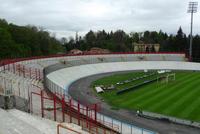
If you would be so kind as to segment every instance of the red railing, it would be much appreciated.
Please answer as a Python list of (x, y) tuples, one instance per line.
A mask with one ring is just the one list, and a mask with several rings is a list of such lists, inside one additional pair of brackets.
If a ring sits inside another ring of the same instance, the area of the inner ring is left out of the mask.
[(43, 71), (40, 69), (36, 68), (28, 67), (24, 65), (15, 63), (10, 63), (8, 64), (3, 66), (3, 71), (5, 72), (6, 70), (13, 73), (14, 74), (15, 74), (19, 76), (23, 76), (21, 77), (27, 78), (39, 80), (42, 80), (43, 78)]
[[(82, 123), (83, 124), (87, 125), (85, 126), (88, 130), (90, 132), (95, 131), (92, 133), (98, 134), (99, 129), (101, 128), (101, 130), (105, 131), (105, 133), (103, 134), (107, 134), (106, 133), (106, 131), (113, 132), (117, 132), (117, 134), (119, 130), (119, 126), (115, 124), (110, 124), (104, 121), (102, 121), (98, 120), (96, 116), (97, 114), (97, 106), (96, 104), (89, 106), (89, 105), (83, 108), (84, 107), (79, 107), (82, 105), (79, 103), (74, 103), (75, 101), (71, 99), (67, 101), (64, 98), (60, 99), (56, 96), (57, 95), (52, 93), (50, 94), (46, 93), (42, 90), (40, 89), (38, 89), (42, 91), (35, 92), (31, 92), (30, 99), (30, 108), (32, 113), (34, 113), (35, 106), (39, 108), (36, 109), (38, 110), (37, 113), (41, 114), (41, 117), (46, 117), (49, 115), (51, 115), (51, 117), (49, 117), (55, 121), (59, 121), (65, 122), (66, 120), (65, 116), (69, 116), (69, 120), (70, 124), (72, 122), (73, 124), (73, 118), (77, 120), (77, 125), (81, 126), (83, 127)], [(38, 98), (36, 99), (41, 101), (37, 102), (39, 104), (32, 105), (35, 103), (37, 103), (33, 101), (34, 96)], [(51, 104), (52, 106), (51, 108), (47, 109), (46, 106), (47, 104)]]
[(60, 134), (60, 128), (63, 128), (77, 134), (81, 134), (81, 133), (73, 129), (63, 125), (64, 124), (58, 124), (57, 127), (57, 134)]

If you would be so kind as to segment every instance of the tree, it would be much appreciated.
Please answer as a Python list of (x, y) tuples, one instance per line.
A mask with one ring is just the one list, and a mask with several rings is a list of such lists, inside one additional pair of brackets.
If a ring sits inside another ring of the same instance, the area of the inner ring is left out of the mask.
[(132, 33), (130, 34), (133, 42), (139, 43), (140, 38), (139, 40), (139, 35), (136, 31), (135, 33)]
[(179, 31), (178, 29), (176, 37), (175, 39), (174, 46), (175, 51), (182, 52), (184, 52), (186, 48), (187, 43), (186, 38), (186, 36), (183, 32), (181, 27), (179, 27)]
[(55, 54), (63, 51), (61, 44), (55, 37), (51, 37), (48, 32), (42, 30), (38, 30), (38, 28), (34, 26), (29, 25), (27, 26), (18, 26), (13, 24), (9, 24), (4, 20), (0, 20), (0, 33), (1, 35), (0, 40), (1, 58), (15, 58), (33, 56), (44, 55)]
[(149, 31), (145, 31), (143, 37), (142, 36), (142, 41), (145, 43), (150, 43), (150, 32)]
[(91, 29), (85, 36), (85, 41), (87, 45), (87, 49), (89, 49), (93, 47), (95, 47), (96, 43), (96, 37), (93, 31)]
[[(194, 36), (193, 41), (193, 45), (192, 49), (193, 47), (192, 51), (193, 61), (200, 62), (200, 51), (199, 53), (200, 49), (200, 44), (199, 46), (200, 42), (200, 36), (199, 35), (195, 35), (197, 36)], [(188, 43), (189, 41), (189, 36), (188, 38)]]

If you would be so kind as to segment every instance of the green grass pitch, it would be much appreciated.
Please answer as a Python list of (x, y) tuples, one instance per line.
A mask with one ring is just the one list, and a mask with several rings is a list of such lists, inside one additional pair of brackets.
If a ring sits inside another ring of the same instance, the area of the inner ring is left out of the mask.
[[(141, 87), (137, 90), (128, 92), (120, 95), (116, 95), (116, 91), (131, 85), (130, 83), (128, 84), (118, 86), (111, 91), (107, 91), (104, 93), (98, 95), (105, 101), (115, 109), (123, 109), (136, 110), (138, 109), (162, 114), (190, 120), (195, 121), (200, 121), (200, 72), (176, 71), (176, 80), (168, 83), (155, 82)], [(144, 75), (144, 73), (138, 72), (132, 72), (130, 73), (122, 74), (118, 74), (102, 78), (92, 83), (92, 86), (97, 85), (106, 85), (115, 84), (120, 81), (126, 80), (135, 77)]]

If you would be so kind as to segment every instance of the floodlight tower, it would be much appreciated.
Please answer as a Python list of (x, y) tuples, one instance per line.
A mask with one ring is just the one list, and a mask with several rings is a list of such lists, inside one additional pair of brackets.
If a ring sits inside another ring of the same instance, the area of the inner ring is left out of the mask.
[(188, 13), (191, 13), (191, 25), (190, 29), (191, 27), (190, 32), (190, 42), (189, 53), (189, 57), (191, 61), (192, 59), (192, 49), (193, 37), (192, 33), (193, 35), (193, 14), (197, 12), (198, 2), (189, 2)]

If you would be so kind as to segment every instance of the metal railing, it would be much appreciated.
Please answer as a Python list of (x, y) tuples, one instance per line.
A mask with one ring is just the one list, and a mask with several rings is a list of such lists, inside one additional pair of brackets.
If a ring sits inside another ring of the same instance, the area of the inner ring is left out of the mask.
[[(97, 120), (101, 120), (101, 123), (105, 124), (103, 125), (111, 124), (107, 127), (118, 125), (119, 127), (119, 132), (123, 134), (145, 134), (143, 133), (148, 134), (155, 134), (157, 133), (150, 130), (138, 127), (131, 124), (126, 123), (117, 119), (112, 118), (104, 115), (100, 113), (98, 113), (97, 116)], [(56, 93), (60, 93), (58, 94), (65, 92), (65, 90), (57, 85), (47, 78), (46, 79), (46, 80), (48, 84), (46, 85), (51, 92)], [(67, 94), (65, 94), (65, 99), (73, 99)], [(85, 108), (87, 108), (84, 105), (80, 105), (80, 107)], [(73, 101), (77, 103), (79, 103), (74, 100)], [(85, 114), (84, 112), (81, 114)]]

